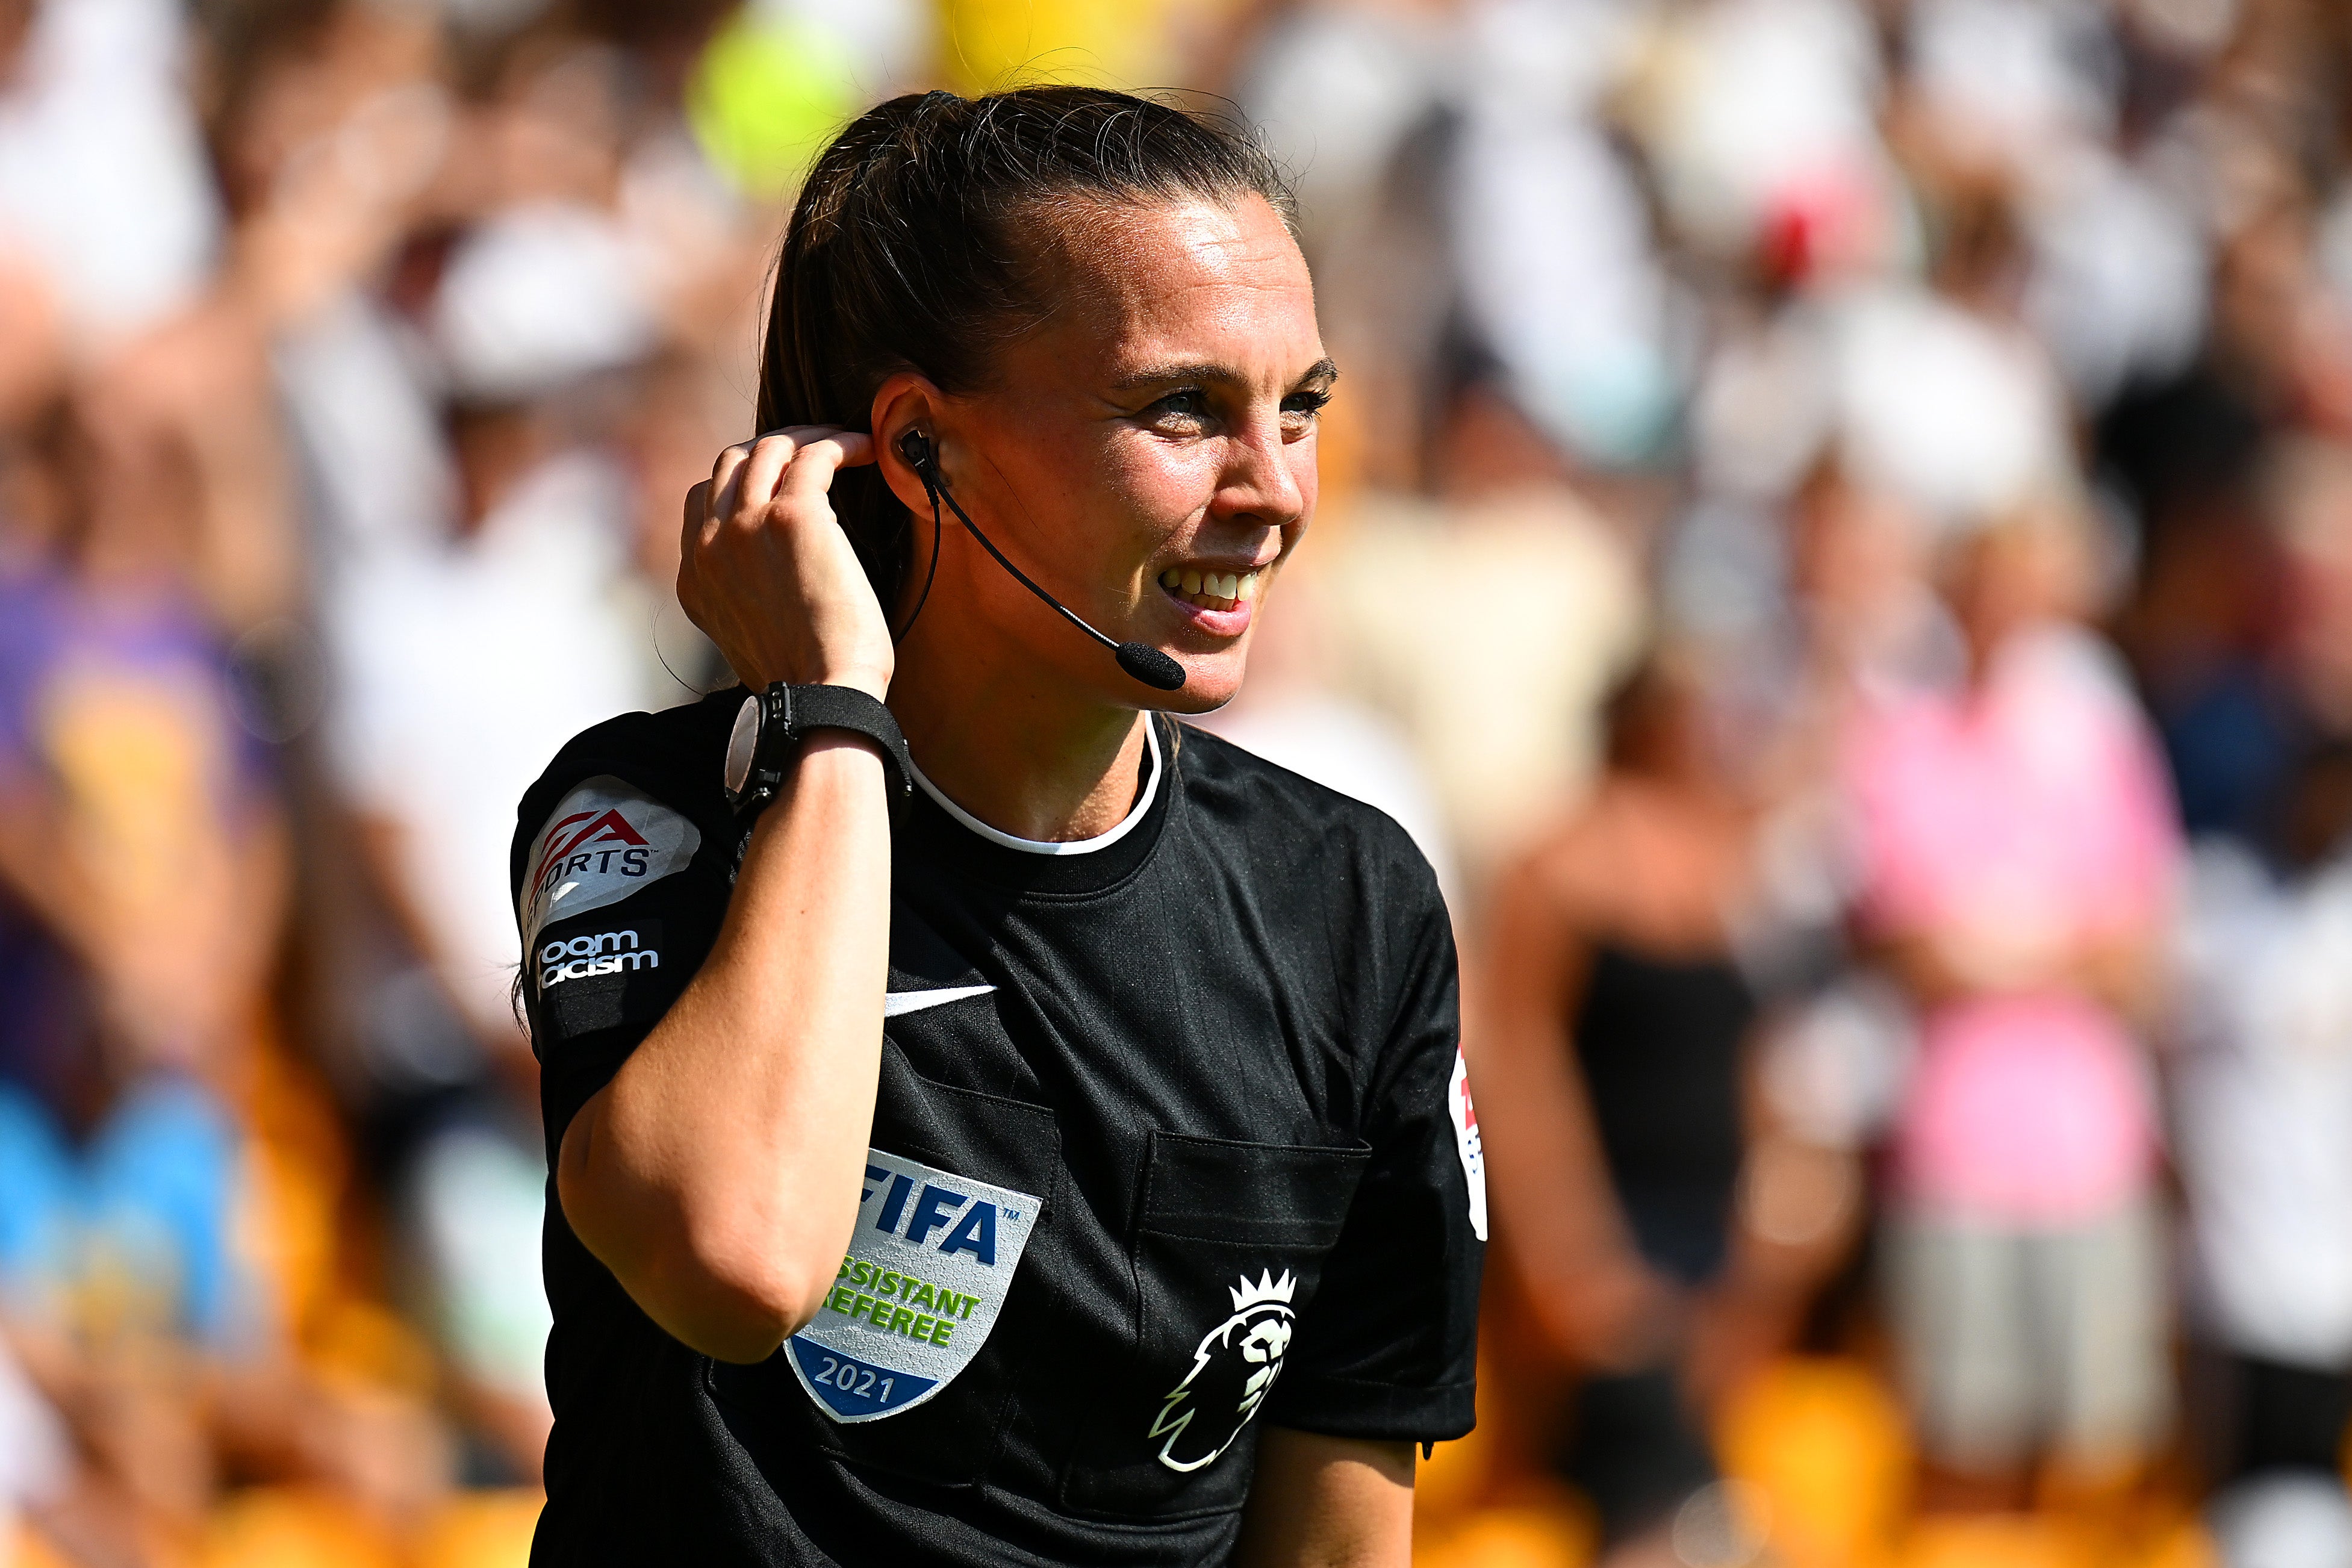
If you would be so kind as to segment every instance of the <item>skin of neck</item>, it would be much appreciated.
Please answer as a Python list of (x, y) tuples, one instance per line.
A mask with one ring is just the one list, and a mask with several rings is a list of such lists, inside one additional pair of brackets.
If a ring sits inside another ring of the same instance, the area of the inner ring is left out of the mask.
[[(1223, 705), (1239, 688), (1263, 593), (1304, 532), (1315, 501), (1315, 414), (1335, 374), (1322, 350), (1305, 261), (1274, 209), (1256, 197), (1115, 209), (1049, 225), (1050, 313), (998, 353), (988, 387), (951, 395), (913, 371), (891, 376), (877, 393), (871, 422), (886, 481), (915, 518), (911, 567), (892, 622), (904, 626), (931, 566), (931, 510), (921, 482), (896, 449), (909, 428), (928, 434), (952, 494), (1011, 561), (1108, 637), (1160, 647), (1185, 668), (1185, 687), (1165, 694), (1139, 685), (1097, 644), (1013, 581), (949, 510), (943, 515), (935, 582), (899, 646), (888, 700), (926, 776), (967, 812), (1003, 833), (1045, 842), (1093, 837), (1115, 826), (1134, 805), (1146, 757), (1145, 710), (1198, 714)], [(1162, 582), (1187, 570), (1256, 576), (1248, 592), (1202, 607)]]
[[(978, 639), (961, 652), (932, 635), (914, 659), (903, 644), (889, 703), (927, 776), (973, 816), (1013, 836), (1043, 842), (1095, 837), (1115, 826), (1133, 806), (1147, 753), (1142, 713), (1131, 707), (1078, 700), (1006, 642)], [(1037, 615), (1060, 620), (1033, 599)], [(1064, 636), (1085, 640), (1063, 623)]]

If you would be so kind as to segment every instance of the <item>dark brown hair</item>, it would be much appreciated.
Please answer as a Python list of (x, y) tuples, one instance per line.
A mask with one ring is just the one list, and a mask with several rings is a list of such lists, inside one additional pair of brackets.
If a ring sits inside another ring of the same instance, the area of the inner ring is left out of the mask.
[[(761, 431), (809, 423), (866, 429), (874, 393), (889, 374), (913, 368), (952, 395), (986, 386), (992, 353), (1045, 315), (1044, 251), (1024, 234), (1063, 205), (1139, 205), (1186, 198), (1228, 202), (1256, 194), (1294, 222), (1295, 199), (1276, 164), (1245, 132), (1216, 119), (1116, 91), (1070, 87), (1033, 87), (968, 100), (945, 91), (898, 97), (851, 122), (814, 162), (794, 207), (779, 260), (761, 358), (756, 419)], [(834, 505), (886, 607), (895, 602), (907, 561), (907, 515), (873, 467), (842, 471), (832, 489)]]

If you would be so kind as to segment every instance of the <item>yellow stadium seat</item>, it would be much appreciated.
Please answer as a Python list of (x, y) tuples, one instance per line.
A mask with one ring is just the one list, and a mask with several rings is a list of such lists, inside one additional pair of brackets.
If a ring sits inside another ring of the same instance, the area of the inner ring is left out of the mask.
[(1939, 1516), (1922, 1520), (1914, 1527), (1895, 1559), (1895, 1568), (2116, 1568), (2085, 1539), (2084, 1532), (2057, 1519), (2029, 1515), (1997, 1515), (1978, 1517)]
[(1528, 1504), (1483, 1510), (1439, 1539), (1417, 1546), (1414, 1556), (1416, 1568), (1585, 1568), (1594, 1557), (1594, 1535), (1589, 1518), (1570, 1504)]
[(438, 1365), (433, 1347), (412, 1324), (383, 1306), (353, 1296), (338, 1293), (325, 1300), (314, 1315), (303, 1348), (305, 1364), (323, 1378), (339, 1384), (394, 1391), (417, 1397), (429, 1396), (438, 1379)]
[(421, 1539), (413, 1560), (413, 1568), (526, 1568), (534, 1529), (544, 1500), (536, 1489), (472, 1491), (453, 1500), (439, 1512)]
[(198, 1568), (406, 1568), (397, 1543), (383, 1525), (343, 1499), (316, 1489), (291, 1486), (256, 1488), (233, 1495), (214, 1511), (196, 1558)]
[(1851, 1568), (1882, 1562), (1908, 1505), (1914, 1458), (1903, 1415), (1887, 1389), (1861, 1363), (1838, 1358), (1787, 1358), (1768, 1367), (1730, 1400), (1717, 1426), (1719, 1458), (1726, 1474), (1759, 1488), (1767, 1502), (1774, 1551), (1791, 1568)]
[(2158, 1531), (2135, 1568), (2222, 1568), (2214, 1541), (2193, 1513), (2179, 1520), (2168, 1528)]
[(1165, 0), (942, 0), (942, 62), (953, 84), (968, 93), (1040, 80), (1133, 89), (1168, 86), (1170, 6)]
[(13, 1542), (0, 1535), (0, 1568), (73, 1568), (72, 1564), (58, 1553), (39, 1536), (28, 1528), (18, 1528), (14, 1532)]
[(1414, 1483), (1415, 1519), (1447, 1525), (1468, 1512), (1486, 1495), (1493, 1472), (1493, 1425), (1484, 1423), (1461, 1440), (1436, 1444), (1429, 1458), (1417, 1464)]

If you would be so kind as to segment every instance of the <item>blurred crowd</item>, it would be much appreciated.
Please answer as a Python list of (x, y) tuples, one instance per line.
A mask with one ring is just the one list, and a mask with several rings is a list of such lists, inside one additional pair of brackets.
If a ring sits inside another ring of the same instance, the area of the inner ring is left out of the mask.
[(2352, 11), (2333, 0), (0, 0), (0, 1556), (52, 1568), (519, 1564), (546, 1431), (535, 1067), (515, 1023), (506, 856), (516, 799), (564, 738), (609, 713), (687, 700), (729, 679), (673, 598), (679, 499), (749, 423), (760, 300), (798, 167), (844, 118), (890, 92), (1053, 78), (1158, 89), (1250, 120), (1297, 176), (1327, 340), (1344, 374), (1320, 437), (1325, 500), (1219, 731), (1393, 814), (1431, 855), (1454, 912), (1493, 1224), (1479, 1432), (1423, 1467), (1419, 1557), (1437, 1565), (2352, 1568), (2344, 1449), (2352, 1405)]

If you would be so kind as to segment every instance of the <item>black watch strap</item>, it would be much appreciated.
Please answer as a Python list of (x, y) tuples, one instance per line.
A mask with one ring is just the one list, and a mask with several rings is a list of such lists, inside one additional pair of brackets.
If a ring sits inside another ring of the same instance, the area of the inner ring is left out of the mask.
[(868, 693), (845, 686), (776, 684), (746, 698), (729, 747), (725, 782), (730, 801), (739, 816), (749, 819), (774, 800), (801, 744), (812, 731), (822, 729), (843, 729), (869, 738), (880, 748), (891, 776), (889, 796), (893, 809), (912, 792), (912, 764), (904, 737), (888, 708)]

